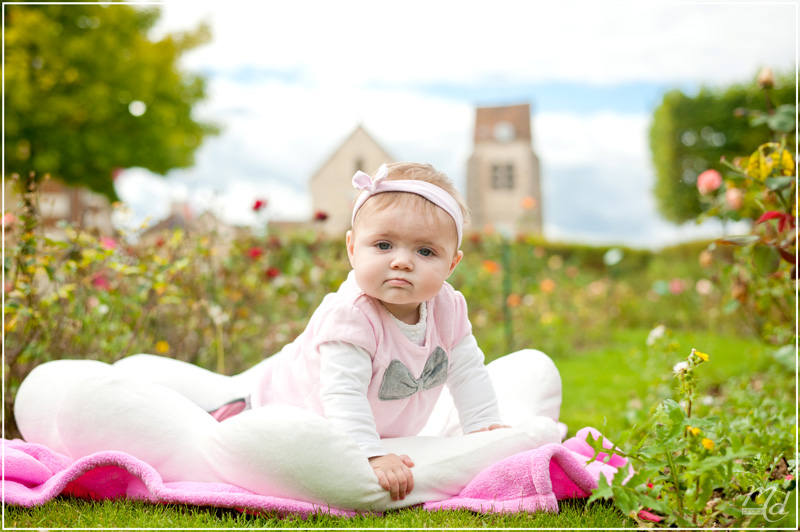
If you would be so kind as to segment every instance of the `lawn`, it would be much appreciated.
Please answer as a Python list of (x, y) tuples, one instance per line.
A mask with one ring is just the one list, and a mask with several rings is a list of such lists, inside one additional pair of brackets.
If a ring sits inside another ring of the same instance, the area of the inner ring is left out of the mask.
[[(638, 524), (608, 502), (598, 501), (587, 506), (585, 500), (562, 501), (559, 514), (480, 515), (464, 511), (429, 512), (416, 508), (387, 512), (384, 516), (362, 516), (349, 519), (318, 515), (305, 519), (267, 515), (252, 515), (225, 509), (168, 505), (155, 505), (130, 501), (94, 502), (63, 497), (37, 508), (5, 507), (5, 527), (14, 528), (297, 528), (589, 528), (634, 527)], [(562, 420), (568, 424), (571, 433), (584, 426), (594, 426), (613, 439), (629, 427), (625, 415), (631, 408), (631, 402), (647, 400), (649, 384), (636, 364), (642, 359), (648, 329), (623, 329), (612, 333), (612, 342), (579, 352), (557, 361), (564, 385)], [(713, 358), (703, 379), (703, 389), (715, 389), (725, 381), (764, 368), (767, 363), (764, 344), (754, 339), (695, 332), (674, 332), (673, 341), (680, 345), (679, 351), (688, 351), (693, 347), (709, 352)], [(782, 521), (793, 522), (796, 517), (792, 514)]]

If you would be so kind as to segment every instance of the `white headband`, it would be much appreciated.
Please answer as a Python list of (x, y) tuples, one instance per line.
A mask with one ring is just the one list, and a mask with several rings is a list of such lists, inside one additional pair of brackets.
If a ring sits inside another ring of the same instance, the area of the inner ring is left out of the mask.
[(352, 180), (353, 186), (357, 189), (362, 191), (355, 203), (351, 219), (351, 227), (355, 219), (356, 214), (370, 196), (385, 192), (404, 192), (416, 194), (427, 199), (448, 213), (454, 220), (456, 227), (458, 243), (457, 249), (461, 245), (463, 228), (463, 215), (460, 207), (452, 195), (440, 187), (422, 180), (395, 180), (385, 181), (388, 174), (388, 167), (383, 163), (376, 173), (374, 181), (368, 174), (357, 170)]

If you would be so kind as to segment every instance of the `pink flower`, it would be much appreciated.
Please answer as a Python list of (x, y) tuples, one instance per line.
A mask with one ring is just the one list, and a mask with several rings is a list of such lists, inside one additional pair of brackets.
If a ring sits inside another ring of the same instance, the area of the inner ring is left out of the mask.
[(741, 208), (743, 204), (744, 194), (742, 190), (737, 188), (730, 188), (726, 190), (725, 196), (726, 200), (729, 207), (734, 210), (737, 210)]
[(700, 174), (697, 179), (697, 187), (700, 193), (705, 195), (715, 191), (722, 185), (722, 176), (717, 170), (709, 169)]
[(3, 215), (3, 227), (8, 228), (12, 227), (16, 219), (15, 215), (10, 212), (8, 212)]
[(682, 293), (685, 289), (683, 280), (678, 278), (674, 278), (669, 283), (669, 290), (672, 294), (677, 295)]
[(638, 517), (644, 520), (655, 522), (660, 522), (663, 518), (652, 513), (652, 512), (646, 510), (642, 510), (638, 512)]
[(107, 291), (111, 291), (111, 285), (109, 280), (104, 274), (100, 273), (94, 277), (92, 283), (94, 287), (100, 290)]
[(258, 198), (254, 203), (252, 209), (253, 211), (257, 212), (259, 211), (267, 205), (267, 201), (266, 199)]
[(790, 474), (785, 476), (785, 480), (789, 481), (793, 480), (794, 476)]
[(327, 213), (323, 211), (317, 211), (314, 217), (315, 221), (323, 222), (329, 218), (327, 217), (329, 217)]
[(259, 248), (255, 247), (248, 249), (248, 254), (250, 258), (254, 259), (258, 259), (259, 257), (263, 255), (263, 250)]
[(116, 241), (112, 238), (108, 237), (101, 237), (100, 242), (102, 247), (107, 250), (111, 250), (116, 249), (117, 245)]

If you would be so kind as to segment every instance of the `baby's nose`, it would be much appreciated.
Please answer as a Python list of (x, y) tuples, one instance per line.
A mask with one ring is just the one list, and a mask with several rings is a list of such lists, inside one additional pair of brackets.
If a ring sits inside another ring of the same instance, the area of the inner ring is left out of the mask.
[(409, 270), (413, 269), (413, 262), (411, 253), (403, 250), (397, 250), (393, 257), (391, 265), (393, 269), (404, 269)]

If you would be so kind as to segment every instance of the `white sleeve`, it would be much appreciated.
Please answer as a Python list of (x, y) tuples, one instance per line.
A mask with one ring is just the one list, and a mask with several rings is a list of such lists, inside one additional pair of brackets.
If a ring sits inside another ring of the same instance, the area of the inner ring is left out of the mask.
[(474, 336), (470, 333), (466, 336), (452, 349), (447, 384), (457, 410), (464, 435), (476, 430), (488, 427), (493, 424), (503, 424), (500, 416), (495, 393), (491, 380), (484, 363), (484, 354), (480, 349)]
[(326, 342), (319, 346), (321, 358), (320, 377), (321, 386), (320, 391), (325, 417), (355, 440), (368, 458), (387, 454), (378, 434), (371, 407), (367, 398), (367, 391), (372, 378), (372, 363), (369, 354), (363, 349), (352, 344), (344, 342)]

